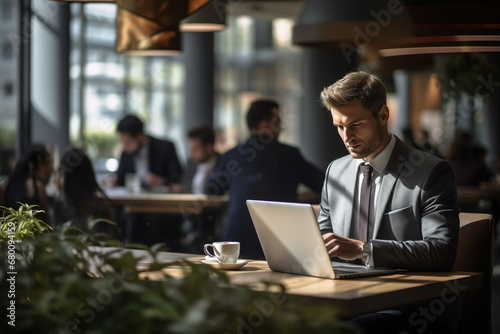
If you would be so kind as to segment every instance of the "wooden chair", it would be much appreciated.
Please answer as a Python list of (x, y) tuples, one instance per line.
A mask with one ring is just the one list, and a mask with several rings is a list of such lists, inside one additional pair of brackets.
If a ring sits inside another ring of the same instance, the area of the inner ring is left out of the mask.
[[(460, 232), (456, 259), (453, 268), (458, 271), (475, 272), (483, 273), (482, 288), (464, 292), (463, 298), (462, 313), (460, 321), (459, 333), (491, 333), (492, 289), (493, 250), (494, 230), (494, 223), (493, 216), (488, 214), (468, 213), (460, 213)], [(320, 205), (312, 205), (317, 217), (320, 211)]]
[(462, 313), (460, 321), (459, 333), (491, 333), (492, 283), (493, 254), (494, 224), (493, 216), (488, 214), (464, 213), (460, 213), (460, 233), (456, 259), (453, 268), (458, 271), (479, 272), (483, 273), (482, 288), (464, 292), (463, 299)]

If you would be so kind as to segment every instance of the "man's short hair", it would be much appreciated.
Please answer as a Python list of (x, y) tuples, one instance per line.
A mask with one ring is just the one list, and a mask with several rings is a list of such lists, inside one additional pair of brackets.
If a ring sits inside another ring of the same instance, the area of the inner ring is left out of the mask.
[(343, 106), (360, 100), (364, 108), (372, 112), (373, 116), (376, 118), (382, 106), (386, 105), (386, 90), (384, 85), (375, 75), (361, 71), (351, 72), (333, 84), (327, 87), (325, 87), (321, 93), (321, 100), (323, 105), (329, 110), (333, 107)]
[(202, 142), (201, 143), (205, 145), (209, 144), (214, 145), (215, 141), (215, 134), (212, 128), (211, 128), (207, 126), (200, 126), (202, 127), (197, 127), (192, 129), (188, 132), (187, 137), (190, 139), (198, 139)]
[(252, 103), (247, 114), (247, 125), (250, 130), (256, 130), (259, 128), (259, 124), (264, 120), (271, 121), (274, 115), (273, 110), (275, 109), (279, 109), (279, 104), (272, 100), (257, 100)]
[(127, 115), (119, 121), (117, 128), (117, 132), (120, 133), (124, 133), (128, 134), (133, 137), (137, 137), (140, 134), (144, 133), (143, 130), (143, 123), (137, 116), (133, 115)]

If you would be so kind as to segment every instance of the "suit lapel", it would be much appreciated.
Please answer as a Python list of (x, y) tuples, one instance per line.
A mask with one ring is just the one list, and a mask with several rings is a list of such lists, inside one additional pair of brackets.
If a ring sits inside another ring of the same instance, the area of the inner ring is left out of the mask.
[(408, 152), (405, 148), (405, 145), (396, 136), (396, 143), (388, 164), (385, 170), (378, 198), (378, 203), (375, 203), (377, 208), (374, 225), (373, 238), (376, 238), (383, 216), (386, 212), (387, 207), (396, 183), (402, 170), (407, 157)]
[(350, 201), (350, 203), (346, 203), (345, 208), (347, 208), (345, 215), (344, 234), (344, 236), (351, 236), (352, 219), (353, 209), (352, 200), (355, 196), (355, 192), (357, 176), (358, 169), (357, 168), (356, 160), (353, 158), (348, 167), (345, 169), (344, 173), (340, 173), (341, 177), (341, 181), (343, 185), (347, 192), (346, 200)]

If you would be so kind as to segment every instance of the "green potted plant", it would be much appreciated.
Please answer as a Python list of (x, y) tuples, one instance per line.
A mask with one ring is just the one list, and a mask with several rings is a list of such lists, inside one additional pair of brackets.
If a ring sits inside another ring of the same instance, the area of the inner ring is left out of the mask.
[(38, 205), (31, 205), (20, 203), (19, 209), (9, 208), (0, 205), (0, 213), (3, 213), (0, 217), (0, 241), (14, 240), (18, 241), (23, 239), (35, 237), (36, 235), (40, 234), (45, 230), (51, 230), (52, 229), (48, 224), (37, 218), (37, 215), (45, 211), (37, 209)]
[[(44, 233), (17, 244), (16, 252), (20, 255), (15, 265), (16, 275), (15, 290), (15, 327), (2, 320), (0, 327), (10, 333), (90, 333), (191, 333), (195, 334), (258, 333), (358, 333), (353, 325), (341, 320), (337, 309), (302, 304), (300, 301), (287, 297), (285, 289), (279, 285), (274, 285), (273, 293), (255, 291), (245, 286), (231, 284), (225, 273), (203, 264), (185, 262), (165, 263), (157, 260), (158, 248), (153, 247), (145, 252), (153, 259), (146, 268), (138, 265), (142, 259), (133, 252), (123, 249), (118, 241), (104, 241), (99, 237), (83, 232), (67, 223), (48, 233)], [(8, 284), (9, 270), (5, 249), (0, 253), (0, 294), (7, 297), (11, 288)], [(181, 278), (170, 276), (166, 270), (171, 266), (183, 266), (184, 274)], [(0, 298), (0, 308), (8, 308), (12, 299)], [(158, 279), (152, 279), (151, 273), (156, 273)], [(108, 247), (106, 252), (102, 252), (102, 247)]]

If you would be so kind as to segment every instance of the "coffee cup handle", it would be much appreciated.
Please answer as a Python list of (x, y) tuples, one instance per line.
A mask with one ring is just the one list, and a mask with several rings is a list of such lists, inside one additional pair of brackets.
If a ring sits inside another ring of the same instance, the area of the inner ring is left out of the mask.
[[(221, 255), (213, 245), (214, 244), (205, 244), (204, 247), (204, 253), (208, 256), (216, 258), (217, 260), (219, 259)], [(208, 250), (209, 247), (212, 247), (214, 254), (211, 254)]]

